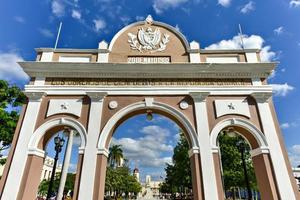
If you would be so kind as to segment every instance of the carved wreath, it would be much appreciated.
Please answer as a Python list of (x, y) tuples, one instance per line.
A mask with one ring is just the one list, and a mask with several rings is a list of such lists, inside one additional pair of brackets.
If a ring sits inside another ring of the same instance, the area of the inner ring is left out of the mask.
[(142, 27), (138, 32), (137, 36), (131, 33), (128, 33), (129, 38), (128, 41), (132, 50), (137, 50), (142, 53), (144, 49), (145, 51), (150, 50), (151, 53), (158, 52), (162, 51), (166, 49), (166, 46), (169, 41), (169, 37), (170, 37), (168, 34), (164, 33), (162, 39), (161, 38), (161, 34), (159, 28), (154, 31), (152, 31), (150, 27), (145, 31)]

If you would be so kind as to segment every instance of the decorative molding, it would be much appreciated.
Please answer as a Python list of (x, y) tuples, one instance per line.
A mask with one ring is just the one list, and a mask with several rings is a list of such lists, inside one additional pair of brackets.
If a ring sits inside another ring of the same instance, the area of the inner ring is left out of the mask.
[(26, 154), (30, 155), (34, 155), (39, 157), (44, 158), (46, 154), (44, 153), (46, 152), (40, 149), (30, 148), (28, 149), (28, 153)]
[(261, 147), (254, 149), (250, 151), (251, 157), (253, 157), (257, 156), (261, 154), (269, 154), (269, 148), (265, 147)]
[(32, 77), (60, 77), (65, 78), (69, 77), (74, 78), (80, 78), (84, 77), (87, 78), (177, 78), (175, 79), (184, 78), (240, 78), (250, 78), (259, 77), (264, 78), (268, 77), (271, 72), (274, 68), (276, 64), (274, 63), (215, 63), (212, 64), (208, 63), (173, 63), (165, 64), (167, 63), (143, 64), (137, 63), (133, 65), (129, 63), (75, 63), (53, 62), (39, 62), (29, 61), (27, 62), (19, 62), (20, 65), (27, 74)]
[(181, 101), (179, 105), (179, 106), (182, 110), (186, 110), (189, 106), (189, 104), (185, 101)]
[(251, 117), (248, 103), (246, 99), (235, 99), (229, 100), (225, 99), (221, 100), (221, 99), (219, 100), (214, 100), (215, 107), (216, 111), (216, 117), (219, 117), (230, 114), (234, 114), (243, 115), (249, 118)]
[(79, 117), (81, 116), (82, 100), (83, 99), (51, 99), (49, 102), (49, 106), (47, 112), (47, 117), (56, 114), (63, 113), (67, 113), (72, 114)]
[(116, 101), (110, 101), (109, 104), (109, 108), (112, 109), (116, 109), (118, 106), (118, 102)]
[(207, 98), (210, 94), (210, 92), (190, 92), (189, 95), (193, 98), (195, 102), (202, 102), (206, 100), (206, 96)]
[(97, 154), (103, 155), (107, 157), (108, 159), (109, 154), (109, 150), (105, 148), (100, 148), (102, 149), (97, 149)]
[(107, 94), (107, 92), (86, 92), (86, 95), (90, 97), (89, 98), (93, 101), (99, 101), (103, 100), (103, 99)]
[(189, 148), (188, 153), (189, 157), (191, 157), (195, 154), (200, 154), (200, 149), (198, 147), (194, 147), (190, 149)]
[(154, 98), (146, 97), (145, 100), (145, 106), (148, 107), (152, 107), (153, 106)]
[(26, 95), (30, 102), (31, 101), (41, 101), (41, 100), (45, 95), (46, 97), (46, 92), (37, 91), (35, 92), (31, 92), (25, 91), (24, 94)]
[(254, 92), (250, 95), (255, 98), (258, 103), (263, 103), (267, 102), (270, 98), (271, 96), (272, 98), (272, 92), (269, 92), (261, 93)]

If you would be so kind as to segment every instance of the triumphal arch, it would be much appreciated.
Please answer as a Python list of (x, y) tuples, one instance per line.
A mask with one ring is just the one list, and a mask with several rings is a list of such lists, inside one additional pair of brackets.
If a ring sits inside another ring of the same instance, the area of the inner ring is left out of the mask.
[(224, 195), (217, 138), (219, 133), (228, 127), (233, 128), (247, 140), (251, 147), (251, 154), (261, 196), (263, 200), (296, 200), (300, 197), (295, 183), (272, 101), (272, 90), (266, 80), (277, 63), (261, 62), (258, 49), (212, 50), (201, 49), (199, 43), (193, 41), (189, 43), (181, 33), (173, 27), (165, 23), (154, 21), (150, 15), (144, 20), (129, 25), (120, 30), (109, 43), (102, 41), (97, 49), (66, 49), (38, 48), (36, 61), (28, 61), (18, 63), (31, 78), (24, 91), (29, 100), (23, 107), (0, 186), (2, 200), (31, 200), (35, 199), (40, 179), (47, 141), (57, 132), (67, 126), (79, 133), (81, 140), (73, 199), (86, 200), (103, 200), (108, 150), (108, 145), (117, 126), (129, 117), (150, 111), (164, 115), (172, 119), (183, 129), (190, 145), (189, 154), (191, 161), (194, 200), (223, 200)]

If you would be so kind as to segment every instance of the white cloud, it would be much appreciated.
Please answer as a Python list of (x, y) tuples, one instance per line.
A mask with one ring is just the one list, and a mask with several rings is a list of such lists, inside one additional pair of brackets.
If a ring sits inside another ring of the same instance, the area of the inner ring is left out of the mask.
[(181, 30), (178, 24), (177, 25), (176, 23), (175, 28), (178, 32), (181, 32)]
[(276, 95), (274, 96), (281, 96), (283, 97), (287, 95), (290, 91), (294, 90), (294, 87), (286, 83), (284, 84), (269, 84), (272, 86), (274, 94)]
[(241, 13), (246, 14), (250, 12), (251, 11), (255, 10), (255, 3), (252, 1), (250, 1), (242, 7), (240, 11)]
[(148, 126), (144, 127), (139, 131), (142, 135), (141, 137), (133, 139), (134, 138), (123, 138), (117, 139), (113, 138), (111, 144), (117, 144), (121, 145), (124, 152), (125, 157), (132, 161), (138, 162), (140, 167), (161, 167), (165, 165), (165, 163), (171, 163), (172, 160), (171, 157), (161, 156), (165, 152), (173, 152), (173, 146), (169, 145), (167, 139), (170, 134), (170, 130), (154, 125)]
[(156, 13), (158, 14), (162, 14), (164, 10), (166, 10), (170, 8), (175, 8), (184, 3), (188, 2), (188, 0), (154, 0), (153, 4), (153, 8)]
[(123, 23), (124, 25), (128, 25), (131, 20), (131, 18), (127, 16), (121, 16), (120, 19)]
[(59, 0), (53, 0), (51, 5), (52, 11), (52, 12), (55, 16), (60, 17), (64, 15), (65, 11), (65, 7), (61, 1)]
[(287, 123), (283, 123), (279, 126), (283, 129), (286, 129), (290, 127), (290, 124), (286, 122)]
[(81, 15), (80, 11), (76, 10), (73, 9), (72, 12), (72, 17), (75, 19), (81, 19)]
[(137, 16), (135, 17), (136, 21), (144, 21), (145, 19), (145, 17), (141, 16)]
[[(275, 57), (276, 53), (270, 50), (272, 48), (269, 46), (263, 46), (263, 45), (265, 41), (264, 40), (261, 36), (256, 35), (246, 36), (248, 35), (243, 35), (243, 38), (244, 48), (249, 49), (261, 49), (260, 55), (263, 62), (272, 60)], [(231, 39), (227, 40), (223, 40), (217, 43), (211, 45), (205, 48), (206, 49), (241, 49), (242, 47), (241, 43), (241, 39), (239, 35), (235, 36)]]
[(93, 20), (94, 24), (94, 27), (95, 31), (99, 32), (99, 31), (103, 30), (106, 26), (106, 22), (102, 19), (95, 19)]
[(24, 83), (28, 80), (29, 77), (17, 63), (17, 62), (22, 61), (23, 61), (23, 59), (19, 54), (15, 53), (1, 53), (0, 51), (0, 79), (3, 79), (13, 83), (21, 82)]
[(275, 29), (274, 30), (274, 34), (279, 35), (281, 35), (284, 31), (284, 30), (283, 26), (281, 26)]
[(289, 158), (292, 166), (295, 167), (299, 165), (300, 165), (300, 146), (298, 143), (297, 145), (293, 145), (290, 149), (289, 147), (288, 155), (289, 153)]
[(231, 0), (218, 0), (218, 4), (222, 5), (224, 7), (229, 7), (231, 3)]
[(54, 35), (49, 29), (43, 28), (39, 28), (38, 31), (45, 37), (50, 38), (54, 37)]
[(300, 0), (291, 0), (289, 4), (290, 4), (290, 7), (300, 7)]
[(16, 21), (23, 24), (24, 22), (25, 24), (25, 19), (23, 17), (19, 16), (15, 16), (14, 19)]

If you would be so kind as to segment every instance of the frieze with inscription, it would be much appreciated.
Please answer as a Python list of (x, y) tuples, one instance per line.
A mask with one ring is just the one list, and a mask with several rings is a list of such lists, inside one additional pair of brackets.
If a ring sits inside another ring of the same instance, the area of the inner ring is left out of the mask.
[(65, 85), (84, 86), (96, 86), (94, 85), (101, 86), (247, 86), (252, 85), (251, 79), (108, 79), (86, 78), (46, 78), (46, 85), (57, 85), (61, 86)]

